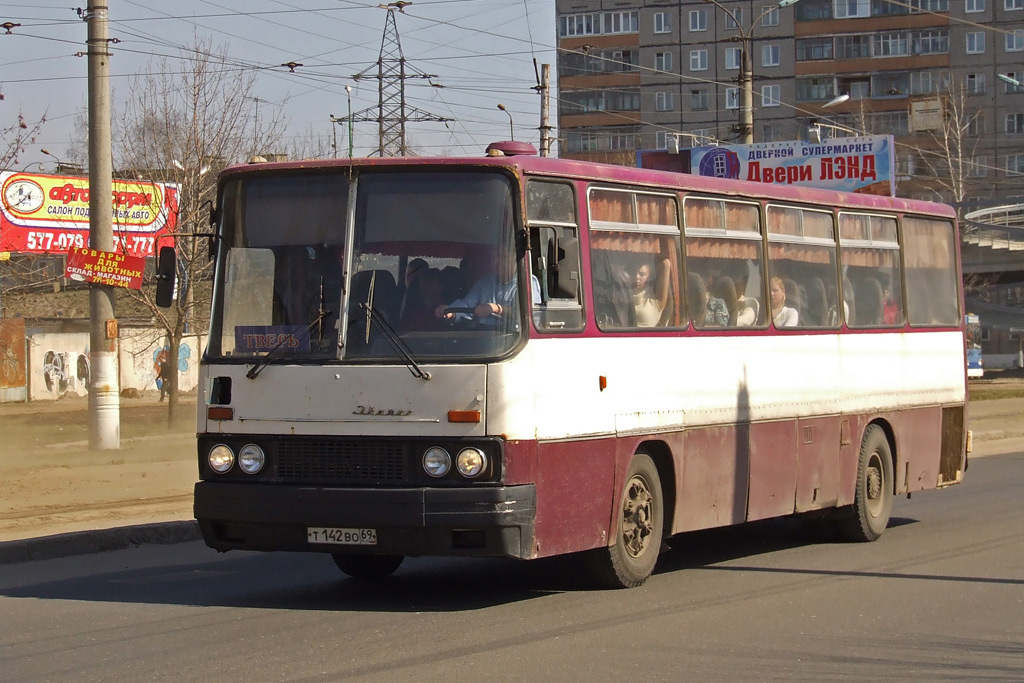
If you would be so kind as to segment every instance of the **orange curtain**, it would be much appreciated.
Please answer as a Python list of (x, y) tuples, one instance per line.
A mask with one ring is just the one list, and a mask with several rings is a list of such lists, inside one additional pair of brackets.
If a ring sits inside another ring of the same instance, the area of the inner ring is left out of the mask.
[(832, 248), (789, 244), (769, 243), (769, 257), (771, 261), (786, 260), (818, 264), (832, 264), (834, 256)]
[(590, 197), (590, 210), (591, 220), (635, 224), (636, 220), (633, 214), (633, 194), (626, 192), (594, 191)]
[(952, 269), (954, 264), (953, 249), (953, 233), (952, 224), (947, 221), (905, 217), (903, 221), (904, 246), (907, 268), (925, 268)]
[(760, 242), (719, 238), (692, 237), (686, 239), (687, 258), (722, 258), (742, 260), (760, 260)]
[(678, 226), (675, 198), (669, 197), (636, 194), (638, 218), (641, 224), (657, 225)]
[(658, 236), (649, 234), (638, 233), (593, 231), (591, 235), (591, 248), (595, 250), (603, 250), (636, 253), (659, 254), (661, 250)]

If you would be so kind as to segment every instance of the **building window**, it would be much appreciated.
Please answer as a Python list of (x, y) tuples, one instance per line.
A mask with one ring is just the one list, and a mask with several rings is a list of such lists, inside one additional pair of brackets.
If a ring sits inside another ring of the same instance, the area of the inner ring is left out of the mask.
[(762, 67), (772, 67), (779, 66), (780, 60), (780, 45), (762, 45)]
[(637, 71), (639, 67), (639, 50), (592, 50), (586, 53), (576, 51), (572, 52), (560, 51), (558, 59), (558, 68), (560, 76), (572, 76), (602, 73), (630, 72)]
[(976, 156), (971, 159), (968, 166), (968, 176), (975, 178), (986, 177), (988, 174), (988, 160), (986, 156)]
[(730, 87), (725, 89), (726, 101), (726, 109), (739, 109), (739, 89)]
[(985, 33), (981, 31), (975, 31), (966, 33), (966, 54), (983, 54), (985, 51)]
[(708, 55), (707, 50), (692, 50), (690, 53), (690, 71), (703, 71), (708, 69)]
[(742, 23), (742, 8), (735, 8), (726, 13), (725, 24), (725, 29), (738, 29)]
[(971, 95), (984, 94), (986, 89), (986, 73), (978, 73), (976, 74), (968, 74), (966, 77), (966, 86), (968, 94)]
[(1005, 35), (1005, 48), (1006, 52), (1013, 52), (1024, 51), (1024, 29), (1017, 29)]
[(673, 56), (671, 52), (661, 52), (657, 53), (656, 52), (655, 65), (656, 70), (670, 72), (673, 68)]
[(871, 57), (871, 46), (870, 35), (861, 34), (859, 35), (836, 36), (836, 59), (851, 59)]
[(796, 100), (802, 102), (813, 101), (830, 100), (835, 97), (835, 80), (830, 77), (821, 77), (817, 78), (798, 78), (796, 81)]
[(985, 120), (982, 112), (978, 112), (975, 116), (971, 117), (968, 121), (966, 129), (967, 134), (973, 136), (979, 136), (985, 134)]
[(826, 38), (814, 38), (797, 40), (796, 45), (796, 61), (809, 61), (833, 59), (834, 55), (833, 40), (830, 36)]
[(1024, 9), (1024, 0), (1004, 0), (1004, 10), (1007, 11), (1021, 10)]
[(695, 111), (705, 111), (709, 109), (709, 92), (705, 89), (695, 89), (690, 91), (691, 97), (691, 109)]
[(1013, 134), (1024, 132), (1024, 113), (1012, 113), (1006, 114), (1005, 121), (1005, 132)]
[(834, 18), (839, 19), (865, 17), (871, 17), (871, 0), (834, 0)]
[(636, 136), (630, 134), (618, 133), (612, 133), (609, 137), (609, 148), (614, 151), (629, 150), (636, 148), (635, 147), (634, 141)]
[(654, 14), (654, 33), (658, 34), (671, 32), (671, 24), (670, 15), (665, 12), (658, 12)]
[(1024, 154), (1013, 154), (1006, 157), (1006, 174), (1009, 176), (1024, 175)]
[(674, 98), (672, 92), (664, 91), (660, 91), (655, 94), (656, 102), (656, 111), (671, 111), (674, 107)]
[(566, 37), (613, 34), (632, 33), (638, 33), (638, 11), (621, 11), (619, 12), (609, 12), (565, 15), (558, 18), (558, 31), (559, 37)]
[(741, 54), (742, 56), (742, 49), (737, 47), (730, 47), (725, 49), (725, 70), (740, 69)]
[(979, 13), (985, 11), (985, 0), (965, 0), (965, 13)]
[(913, 35), (912, 54), (947, 54), (949, 51), (949, 35), (948, 30), (942, 29), (936, 29), (916, 32)]
[(691, 10), (689, 14), (689, 30), (692, 32), (703, 31), (707, 31), (707, 11), (703, 9), (699, 10)]
[(779, 11), (777, 7), (767, 10), (761, 19), (761, 26), (767, 27), (774, 26), (779, 26), (780, 21), (779, 18)]
[(904, 32), (884, 32), (874, 35), (874, 56), (879, 57), (906, 56), (910, 54), (910, 47), (908, 39), (908, 34)]
[(781, 86), (777, 84), (772, 85), (763, 85), (761, 91), (761, 107), (776, 107), (781, 105)]
[(782, 126), (778, 124), (763, 124), (761, 130), (761, 141), (766, 142), (778, 141), (782, 139)]
[(667, 135), (665, 131), (656, 131), (656, 141), (655, 145), (656, 149), (667, 149), (668, 146), (667, 141)]

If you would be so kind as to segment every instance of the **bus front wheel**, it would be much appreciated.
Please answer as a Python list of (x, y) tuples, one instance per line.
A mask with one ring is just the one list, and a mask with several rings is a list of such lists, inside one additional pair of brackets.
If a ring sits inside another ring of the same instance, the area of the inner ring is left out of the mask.
[(844, 510), (838, 526), (845, 537), (855, 541), (874, 541), (883, 533), (888, 524), (892, 508), (894, 484), (892, 456), (889, 443), (883, 430), (877, 425), (869, 425), (864, 434), (858, 463), (857, 484), (853, 505)]
[(612, 545), (590, 551), (587, 556), (588, 569), (591, 576), (603, 585), (616, 588), (627, 588), (639, 586), (650, 576), (656, 564), (661, 547), (664, 525), (663, 498), (660, 480), (656, 465), (646, 453), (637, 453), (631, 461), (625, 480), (618, 513), (616, 517), (615, 537)]
[(399, 555), (366, 555), (337, 553), (332, 555), (334, 562), (343, 573), (353, 578), (366, 581), (383, 579), (395, 572), (403, 562), (405, 556)]

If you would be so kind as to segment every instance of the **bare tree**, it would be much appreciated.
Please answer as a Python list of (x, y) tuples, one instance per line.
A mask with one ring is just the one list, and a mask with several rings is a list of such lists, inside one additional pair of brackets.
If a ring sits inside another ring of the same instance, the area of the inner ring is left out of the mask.
[(28, 122), (20, 112), (14, 124), (0, 128), (0, 169), (10, 169), (19, 162), (20, 156), (25, 150), (27, 145), (34, 143), (46, 120), (45, 114), (34, 122)]
[(975, 162), (976, 153), (980, 138), (973, 130), (981, 113), (978, 109), (969, 106), (967, 86), (950, 73), (945, 90), (939, 96), (941, 114), (939, 118), (941, 123), (928, 131), (932, 149), (922, 151), (921, 160), (945, 196), (946, 200), (960, 207), (967, 194), (967, 190)]
[[(208, 40), (195, 39), (192, 45), (184, 47), (179, 60), (155, 59), (130, 83), (128, 99), (114, 130), (122, 176), (176, 184), (179, 190), (177, 238), (178, 280), (177, 298), (169, 310), (157, 307), (152, 286), (125, 292), (147, 307), (167, 335), (170, 363), (176, 369), (182, 336), (204, 332), (207, 323), (199, 312), (208, 310), (212, 264), (207, 247), (211, 227), (209, 219), (218, 172), (228, 164), (246, 160), (257, 153), (266, 153), (281, 141), (284, 122), (280, 108), (272, 108), (256, 96), (256, 73), (231, 61), (223, 47), (214, 48)], [(178, 402), (178, 372), (170, 372), (168, 421), (173, 422)]]

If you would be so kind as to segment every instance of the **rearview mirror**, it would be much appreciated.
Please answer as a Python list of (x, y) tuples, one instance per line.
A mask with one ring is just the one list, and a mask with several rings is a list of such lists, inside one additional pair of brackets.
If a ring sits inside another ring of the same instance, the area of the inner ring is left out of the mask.
[(159, 307), (166, 308), (172, 304), (175, 286), (176, 266), (176, 256), (174, 247), (168, 246), (162, 246), (159, 251), (156, 278), (156, 302)]

